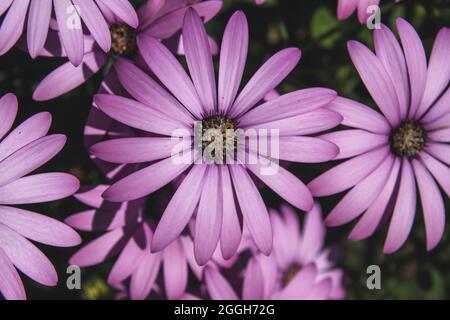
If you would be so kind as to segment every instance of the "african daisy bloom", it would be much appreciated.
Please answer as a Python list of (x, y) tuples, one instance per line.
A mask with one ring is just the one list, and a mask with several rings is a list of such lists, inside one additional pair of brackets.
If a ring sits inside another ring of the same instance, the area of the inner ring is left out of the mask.
[[(0, 31), (0, 55), (4, 54), (16, 44), (23, 32), (26, 24), (26, 40), (28, 50), (32, 58), (38, 57), (45, 45), (50, 29), (57, 31), (63, 47), (69, 59), (73, 65), (78, 66), (82, 61), (84, 53), (84, 45), (83, 23), (91, 35), (93, 39), (104, 52), (109, 52), (111, 48), (111, 40), (108, 21), (112, 19), (119, 19), (131, 27), (136, 28), (138, 23), (138, 17), (133, 7), (128, 0), (113, 0), (109, 1), (101, 0), (2, 0), (0, 4), (0, 16), (5, 15)], [(52, 21), (52, 14), (56, 21)]]
[[(120, 202), (141, 198), (159, 189), (187, 170), (187, 175), (173, 196), (156, 228), (151, 246), (153, 251), (162, 250), (174, 241), (181, 233), (196, 212), (196, 222), (194, 240), (194, 251), (197, 262), (202, 266), (209, 260), (219, 241), (224, 258), (229, 259), (236, 251), (241, 238), (241, 229), (238, 212), (242, 212), (243, 219), (258, 247), (264, 254), (269, 254), (272, 248), (272, 232), (266, 206), (248, 171), (252, 173), (295, 207), (309, 211), (313, 204), (312, 196), (304, 184), (280, 165), (275, 175), (264, 175), (262, 161), (248, 165), (221, 163), (195, 163), (192, 153), (204, 153), (212, 140), (204, 140), (200, 145), (191, 143), (182, 145), (180, 149), (188, 149), (181, 160), (171, 156), (175, 146), (180, 147), (180, 143), (171, 135), (180, 130), (194, 136), (194, 127), (200, 122), (205, 131), (216, 129), (225, 135), (229, 129), (279, 129), (279, 158), (297, 162), (315, 162), (326, 161), (334, 157), (338, 151), (334, 144), (317, 138), (301, 136), (318, 132), (336, 126), (343, 119), (336, 112), (320, 109), (335, 99), (336, 93), (331, 90), (319, 88), (305, 89), (286, 94), (253, 108), (266, 94), (274, 88), (293, 70), (300, 58), (300, 51), (295, 48), (285, 49), (272, 56), (254, 75), (236, 98), (244, 69), (248, 45), (248, 28), (245, 15), (239, 11), (234, 14), (226, 27), (221, 48), (218, 87), (217, 92), (212, 58), (205, 29), (199, 16), (193, 9), (189, 9), (185, 17), (182, 36), (188, 65), (193, 82), (181, 65), (167, 48), (155, 39), (147, 36), (139, 36), (137, 40), (143, 58), (151, 70), (168, 91), (126, 60), (122, 60), (116, 66), (119, 81), (134, 99), (102, 94), (94, 97), (95, 104), (110, 117), (131, 127), (159, 135), (117, 139), (101, 142), (91, 147), (91, 152), (100, 159), (114, 163), (153, 163), (116, 182), (102, 194), (109, 201)], [(231, 145), (233, 152), (236, 140), (231, 139), (216, 153), (225, 155)]]
[[(107, 22), (108, 37), (112, 42), (110, 50), (105, 51), (95, 43), (95, 38), (91, 35), (84, 35), (82, 39), (84, 43), (84, 49), (81, 56), (81, 64), (75, 65), (69, 61), (53, 71), (40, 82), (33, 94), (33, 99), (37, 101), (44, 101), (56, 98), (83, 84), (105, 66), (109, 66), (108, 61), (112, 61), (113, 65), (119, 57), (140, 61), (138, 46), (136, 42), (136, 37), (141, 34), (151, 36), (160, 40), (167, 40), (171, 46), (176, 45), (174, 49), (182, 52), (182, 47), (179, 43), (178, 33), (182, 25), (184, 15), (188, 7), (194, 8), (203, 18), (206, 23), (213, 18), (220, 10), (222, 6), (222, 1), (212, 0), (200, 2), (199, 0), (193, 1), (181, 0), (179, 1), (149, 1), (138, 10), (138, 20), (131, 26), (121, 20), (119, 16), (111, 15)], [(41, 53), (45, 57), (66, 56), (66, 51), (61, 48), (58, 37), (49, 37), (49, 40)], [(215, 43), (210, 39), (212, 49)], [(104, 71), (108, 76), (110, 68)]]
[(7, 94), (0, 99), (0, 158), (0, 292), (7, 299), (26, 299), (25, 291), (17, 269), (35, 281), (47, 286), (56, 286), (58, 279), (57, 274), (52, 264), (48, 259), (30, 240), (57, 247), (68, 247), (77, 245), (82, 241), (77, 233), (61, 222), (37, 213), (12, 206), (47, 202), (64, 198), (73, 194), (79, 187), (78, 179), (69, 174), (61, 173), (46, 173), (27, 175), (54, 157), (64, 146), (66, 139), (64, 135), (47, 135), (51, 122), (51, 115), (45, 112), (34, 115), (7, 134), (14, 122), (18, 109), (17, 99), (13, 94)]
[[(371, 6), (378, 6), (381, 0), (338, 0), (337, 16), (339, 20), (344, 20), (348, 18), (357, 10), (358, 19), (361, 24), (365, 24), (371, 12), (368, 12), (368, 8)], [(400, 0), (395, 0), (396, 3)]]
[[(334, 268), (334, 260), (330, 255), (333, 251), (329, 248), (324, 248), (325, 234), (325, 227), (321, 217), (321, 210), (319, 205), (315, 204), (312, 210), (305, 214), (303, 229), (300, 233), (299, 221), (294, 210), (289, 206), (285, 205), (281, 206), (281, 214), (274, 210), (269, 210), (273, 228), (274, 246), (272, 253), (268, 256), (256, 253), (250, 258), (243, 273), (243, 279), (230, 282), (222, 275), (219, 267), (207, 266), (205, 270), (205, 282), (210, 297), (215, 300), (234, 300), (239, 298), (235, 288), (240, 286), (241, 298), (245, 300), (266, 300), (341, 299), (345, 298), (345, 290), (342, 283), (343, 275), (342, 270)], [(234, 277), (240, 273), (230, 273)]]
[(346, 98), (338, 98), (330, 104), (330, 109), (337, 111), (344, 117), (343, 124), (350, 129), (327, 134), (321, 137), (338, 144), (340, 152), (336, 159), (352, 158), (317, 177), (308, 185), (314, 196), (325, 196), (351, 189), (330, 213), (325, 222), (331, 226), (343, 225), (363, 214), (348, 238), (356, 240), (363, 239), (371, 235), (382, 222), (391, 217), (384, 249), (386, 253), (395, 252), (404, 244), (411, 230), (416, 211), (417, 187), (419, 192), (424, 216), (427, 244), (427, 251), (432, 249), (440, 242), (445, 224), (444, 202), (436, 181), (449, 197), (450, 193), (450, 148), (448, 144), (450, 140), (450, 92), (448, 86), (450, 75), (450, 29), (444, 28), (440, 30), (435, 40), (428, 65), (425, 52), (418, 34), (408, 22), (400, 18), (396, 22), (401, 42), (401, 46), (390, 29), (384, 26), (374, 32), (375, 54), (359, 42), (351, 41), (347, 44), (350, 56), (362, 80), (381, 112), (377, 112), (366, 106)]
[[(99, 237), (83, 247), (70, 258), (70, 263), (84, 267), (100, 264), (112, 257), (118, 256), (108, 276), (108, 283), (117, 288), (121, 288), (123, 294), (132, 299), (144, 299), (148, 297), (166, 297), (170, 299), (184, 299), (187, 295), (186, 291), (190, 269), (197, 281), (201, 280), (203, 269), (195, 262), (193, 254), (193, 243), (189, 236), (185, 235), (175, 241), (161, 252), (153, 253), (149, 250), (152, 241), (154, 225), (149, 217), (155, 212), (146, 212), (157, 210), (156, 206), (166, 200), (160, 200), (166, 195), (159, 195), (151, 206), (146, 204), (146, 198), (119, 204), (106, 201), (100, 195), (108, 188), (107, 184), (93, 187), (86, 187), (74, 196), (80, 201), (92, 208), (75, 214), (66, 219), (66, 223), (80, 231), (103, 232)], [(225, 262), (217, 251), (216, 255), (218, 264), (226, 266), (234, 261)], [(124, 285), (125, 280), (129, 280), (129, 285)]]

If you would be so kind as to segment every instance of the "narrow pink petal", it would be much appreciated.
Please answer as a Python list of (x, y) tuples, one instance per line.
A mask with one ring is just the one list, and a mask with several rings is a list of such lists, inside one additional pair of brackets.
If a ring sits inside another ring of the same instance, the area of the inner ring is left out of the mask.
[(187, 169), (191, 165), (192, 161), (183, 161), (179, 164), (174, 162), (174, 158), (170, 157), (155, 163), (139, 170), (116, 182), (104, 192), (102, 196), (108, 201), (119, 202), (138, 199), (147, 195), (159, 189), (174, 179)]
[(350, 127), (367, 130), (374, 133), (385, 134), (389, 134), (391, 130), (391, 127), (386, 119), (379, 113), (373, 110), (373, 109), (355, 101), (346, 98), (338, 97), (329, 104), (329, 109), (339, 113), (343, 118), (342, 124)]
[(15, 0), (11, 5), (1, 25), (0, 30), (0, 56), (4, 54), (12, 48), (16, 43), (20, 37), (23, 31), (24, 26), (30, 0)]
[(427, 133), (427, 137), (432, 141), (439, 142), (450, 142), (450, 126), (449, 128), (441, 129)]
[(415, 116), (417, 112), (424, 93), (427, 79), (427, 63), (425, 51), (419, 36), (412, 26), (405, 20), (401, 18), (397, 18), (396, 23), (398, 31), (403, 48), (408, 69), (410, 85), (411, 98), (409, 112), (409, 117), (410, 119)]
[(305, 298), (307, 300), (324, 300), (328, 299), (331, 293), (332, 287), (332, 280), (328, 278), (325, 278), (318, 283), (314, 285), (314, 287), (310, 290), (308, 294)]
[(366, 238), (373, 234), (373, 233), (379, 225), (388, 206), (390, 200), (391, 200), (394, 189), (397, 184), (400, 168), (400, 160), (396, 158), (393, 165), (389, 176), (382, 191), (378, 195), (377, 197), (370, 206), (360, 219), (351, 232), (348, 239), (355, 240), (361, 240)]
[(325, 239), (325, 225), (322, 219), (322, 212), (319, 204), (316, 202), (312, 210), (306, 213), (305, 221), (303, 229), (301, 241), (300, 246), (300, 254), (302, 259), (305, 264), (310, 262), (314, 260), (322, 249)]
[(367, 21), (369, 17), (369, 12), (367, 12), (369, 7), (373, 5), (379, 6), (378, 5), (380, 0), (359, 0), (358, 5), (358, 9), (357, 11), (358, 15), (358, 19), (361, 24), (365, 24)]
[(365, 46), (361, 43), (356, 41), (349, 41), (347, 45), (350, 56), (362, 80), (373, 99), (386, 117), (390, 124), (394, 126), (398, 124), (400, 120), (400, 116), (399, 103), (393, 82), (380, 60)]
[(183, 246), (181, 241), (175, 241), (163, 251), (164, 284), (166, 291), (167, 298), (171, 300), (178, 299), (185, 293), (188, 281), (188, 265)]
[(402, 165), (399, 191), (388, 231), (383, 251), (386, 253), (392, 253), (398, 250), (405, 242), (410, 232), (412, 227), (416, 209), (416, 187), (413, 169), (409, 161), (407, 160), (402, 160)]
[(356, 10), (358, 2), (358, 0), (338, 0), (337, 15), (338, 19), (340, 20), (344, 20), (351, 16), (354, 11)]
[(99, 208), (103, 205), (104, 200), (101, 196), (104, 191), (110, 186), (106, 185), (94, 185), (92, 186), (83, 186), (74, 196), (77, 200), (86, 205), (95, 208)]
[(127, 91), (132, 96), (138, 101), (155, 109), (164, 114), (180, 121), (184, 124), (191, 125), (194, 121), (192, 116), (185, 107), (180, 104), (176, 98), (175, 98), (144, 72), (127, 59), (118, 58), (115, 62), (114, 66), (119, 80), (121, 84)]
[(257, 124), (247, 127), (241, 126), (240, 129), (251, 129), (274, 130), (281, 136), (287, 136), (306, 135), (328, 130), (335, 127), (340, 124), (342, 120), (342, 116), (336, 112), (323, 108), (306, 113), (291, 117), (259, 124)]
[(52, 13), (52, 0), (32, 0), (29, 11), (28, 19), (27, 32), (27, 37), (28, 49), (32, 58), (36, 58), (40, 53), (43, 48), (46, 41), (49, 29), (51, 15)]
[(80, 184), (77, 178), (69, 174), (63, 173), (43, 173), (20, 178), (6, 185), (0, 187), (0, 204), (27, 204), (47, 202), (62, 199), (72, 195), (78, 190)]
[(230, 259), (237, 251), (241, 241), (242, 233), (239, 218), (237, 213), (232, 184), (228, 166), (221, 166), (221, 177), (222, 199), (222, 206), (223, 215), (222, 228), (220, 234), (220, 243), (222, 255), (226, 259)]
[(352, 157), (357, 156), (364, 153), (374, 149), (389, 142), (389, 137), (386, 135), (372, 133), (364, 130), (356, 129), (350, 129), (348, 130), (343, 130), (330, 133), (320, 136), (321, 139), (324, 139), (333, 143), (337, 146), (339, 150), (339, 154), (334, 159), (344, 159)]
[(215, 267), (206, 267), (204, 276), (206, 287), (208, 291), (209, 295), (212, 300), (238, 300), (237, 296), (233, 289), (224, 277), (220, 273)]
[(18, 126), (10, 133), (3, 140), (0, 145), (0, 160), (4, 159), (21, 148), (34, 141), (46, 135), (50, 127), (52, 120), (51, 114), (47, 112), (41, 112), (29, 118), (22, 123)]
[(167, 48), (157, 40), (151, 37), (141, 35), (138, 37), (137, 42), (142, 56), (148, 66), (156, 76), (179, 101), (194, 115), (201, 120), (202, 117), (203, 109), (192, 81), (186, 73), (182, 66)]
[(53, 3), (61, 41), (67, 55), (71, 63), (75, 66), (79, 66), (82, 62), (84, 53), (83, 32), (80, 17), (74, 6), (70, 0), (54, 0)]
[(97, 94), (94, 98), (94, 102), (101, 110), (112, 118), (122, 123), (137, 129), (144, 130), (148, 132), (156, 133), (171, 136), (178, 129), (188, 130), (188, 127), (175, 119), (165, 115), (144, 104), (128, 98), (107, 94)]
[(72, 228), (54, 219), (29, 211), (12, 207), (0, 206), (0, 223), (5, 225), (16, 232), (31, 240), (53, 246), (62, 247), (68, 247), (75, 246), (81, 243), (81, 238)]
[(375, 29), (374, 34), (374, 43), (377, 57), (379, 58), (389, 75), (391, 79), (398, 97), (400, 110), (400, 115), (403, 120), (406, 116), (408, 111), (410, 95), (408, 73), (405, 58), (401, 46), (390, 29), (382, 24), (380, 29)]
[(429, 109), (429, 110), (423, 118), (423, 122), (428, 125), (438, 120), (445, 115), (449, 113), (448, 108), (449, 103), (450, 105), (450, 88), (448, 88), (444, 93), (433, 106), (433, 107)]
[(58, 277), (54, 267), (46, 256), (35, 246), (29, 241), (8, 227), (0, 223), (0, 247), (8, 257), (14, 266), (26, 275), (38, 283), (48, 286), (55, 286), (58, 281)]
[(277, 299), (284, 300), (298, 300), (302, 299), (307, 296), (310, 291), (313, 287), (316, 280), (317, 274), (317, 267), (313, 264), (309, 264), (302, 268), (280, 293), (277, 297)]
[[(299, 251), (301, 240), (299, 236), (299, 228), (297, 230), (297, 234), (295, 237), (291, 237), (291, 235), (287, 229), (287, 224), (279, 213), (272, 209), (269, 209), (269, 214), (273, 232), (273, 249), (272, 253), (268, 258), (276, 260), (278, 268), (284, 270), (289, 268), (292, 263), (294, 263), (294, 259), (296, 255)], [(299, 224), (297, 221), (296, 226), (299, 227)], [(282, 210), (286, 212), (286, 209)]]
[(70, 91), (84, 83), (102, 68), (106, 61), (106, 55), (102, 52), (99, 51), (93, 52), (87, 54), (83, 57), (80, 65), (76, 67), (69, 62), (66, 63), (56, 69), (44, 78), (38, 85), (33, 94), (33, 99), (36, 101), (46, 101), (60, 96)]
[(230, 165), (230, 170), (235, 191), (244, 220), (244, 224), (249, 229), (250, 233), (258, 248), (266, 255), (270, 254), (272, 247), (272, 231), (268, 212), (263, 200), (258, 190), (246, 170), (240, 165)]
[(78, 265), (81, 267), (86, 267), (96, 265), (102, 263), (109, 258), (113, 256), (118, 254), (123, 248), (126, 244), (128, 239), (129, 238), (125, 232), (125, 229), (115, 229), (108, 232), (97, 238), (88, 244), (84, 246), (79, 250), (70, 258), (69, 263), (72, 264)]
[(4, 14), (8, 9), (11, 5), (13, 1), (14, 0), (5, 0), (1, 2), (0, 3), (0, 16)]
[(295, 136), (293, 137), (281, 137), (279, 141), (279, 159), (282, 160), (305, 163), (316, 163), (325, 162), (333, 159), (338, 155), (339, 151), (338, 147), (333, 143), (321, 138)]
[(328, 226), (338, 226), (347, 223), (356, 218), (372, 204), (383, 189), (389, 176), (394, 160), (393, 156), (388, 156), (374, 171), (347, 193), (328, 215), (325, 221)]
[(108, 276), (108, 283), (113, 284), (117, 284), (126, 280), (136, 269), (144, 256), (150, 245), (151, 237), (151, 232), (149, 227), (144, 223), (142, 223), (122, 250)]
[(295, 91), (275, 98), (251, 110), (243, 115), (239, 120), (240, 126), (248, 126), (279, 120), (296, 116), (310, 112), (329, 104), (331, 102), (336, 98), (336, 92), (332, 90), (321, 88), (309, 88)]
[(218, 83), (218, 98), (219, 110), (225, 114), (226, 114), (233, 103), (240, 85), (247, 57), (249, 36), (248, 25), (245, 14), (241, 11), (236, 11), (228, 22), (224, 32), (220, 54), (219, 78)]
[(97, 43), (101, 47), (104, 52), (108, 52), (111, 48), (111, 36), (110, 32), (109, 27), (102, 14), (100, 10), (93, 0), (72, 0), (72, 3), (78, 7), (81, 18)]
[(257, 260), (255, 259), (250, 259), (245, 270), (242, 293), (242, 300), (260, 300), (264, 299), (264, 279), (262, 271)]
[(414, 171), (420, 194), (425, 224), (427, 244), (427, 250), (430, 251), (437, 245), (443, 236), (445, 225), (445, 209), (443, 200), (440, 191), (431, 175), (421, 162), (417, 160), (413, 160), (412, 163)]
[(0, 98), (0, 119), (3, 119), (0, 122), (0, 141), (3, 137), (12, 127), (17, 114), (18, 108), (18, 102), (16, 97), (14, 94), (8, 93)]
[(327, 171), (309, 183), (308, 186), (314, 196), (326, 196), (338, 193), (348, 189), (359, 183), (377, 168), (380, 163), (385, 159), (389, 151), (389, 147), (382, 147), (371, 151), (346, 161)]
[(257, 102), (261, 101), (268, 92), (278, 86), (296, 66), (300, 59), (301, 53), (299, 49), (295, 48), (288, 48), (278, 52), (265, 62), (253, 76), (239, 94), (230, 110), (230, 116), (235, 117), (241, 115), (251, 108), (255, 106)]
[(5, 299), (10, 300), (26, 300), (26, 295), (24, 287), (19, 275), (14, 266), (4, 251), (0, 247), (0, 268), (2, 276), (2, 281), (0, 281), (0, 292)]
[(2, 174), (0, 177), (0, 186), (5, 185), (27, 174), (36, 169), (54, 157), (63, 147), (66, 141), (66, 136), (56, 134), (43, 137), (28, 144), (0, 162), (0, 171)]
[(429, 62), (427, 73), (426, 84), (424, 94), (416, 115), (416, 117), (421, 117), (430, 107), (448, 86), (450, 79), (450, 62), (448, 58), (450, 51), (450, 28), (442, 28), (439, 32), (435, 40)]
[(420, 155), (420, 159), (436, 180), (444, 191), (445, 191), (448, 197), (450, 197), (450, 169), (448, 166), (437, 160), (426, 152), (422, 152)]
[(200, 165), (194, 165), (181, 184), (178, 188), (165, 210), (163, 215), (160, 220), (155, 232), (151, 247), (153, 252), (162, 250), (175, 240), (181, 233), (187, 225), (193, 214), (199, 202), (202, 188), (205, 182), (204, 179), (206, 168), (206, 166)]
[(450, 165), (450, 146), (449, 144), (437, 143), (433, 143), (429, 142), (431, 143), (427, 143), (425, 150), (431, 155), (442, 162), (448, 165)]
[(171, 156), (172, 152), (177, 148), (177, 151), (187, 150), (187, 149), (191, 148), (191, 141), (187, 142), (180, 141), (167, 137), (134, 137), (132, 138), (122, 138), (109, 140), (100, 142), (94, 145), (90, 149), (90, 151), (93, 155), (102, 160), (114, 163), (140, 163), (163, 159)]
[(216, 93), (216, 83), (213, 63), (207, 36), (205, 28), (199, 16), (194, 9), (189, 8), (186, 13), (184, 20), (183, 31), (183, 40), (187, 63), (189, 68), (191, 77), (204, 110), (206, 114), (213, 114), (216, 110), (216, 102), (217, 98)]
[(131, 27), (136, 28), (139, 26), (139, 20), (137, 14), (129, 0), (97, 0), (95, 1), (100, 2), (114, 13), (114, 14)]
[(161, 254), (159, 253), (154, 254), (147, 252), (142, 259), (140, 263), (135, 271), (132, 275), (130, 283), (130, 295), (131, 299), (136, 300), (142, 300), (146, 298), (154, 287), (155, 281), (160, 269), (161, 261)]

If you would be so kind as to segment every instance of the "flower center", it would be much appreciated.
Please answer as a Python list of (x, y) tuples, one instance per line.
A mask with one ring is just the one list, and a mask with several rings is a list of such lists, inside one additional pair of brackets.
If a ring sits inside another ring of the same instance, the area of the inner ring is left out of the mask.
[(283, 287), (286, 287), (297, 274), (300, 270), (302, 268), (298, 265), (294, 264), (295, 265), (291, 265), (283, 275), (282, 278), (282, 283)]
[(227, 159), (234, 159), (237, 151), (238, 141), (237, 123), (232, 119), (230, 119), (222, 115), (215, 115), (203, 119), (201, 122), (201, 127), (196, 129), (196, 133), (199, 137), (196, 143), (197, 147), (197, 150), (201, 150), (205, 159), (214, 161), (220, 163), (225, 163)]
[(392, 150), (397, 156), (411, 158), (416, 156), (419, 152), (423, 150), (426, 142), (426, 133), (419, 123), (414, 121), (407, 121), (404, 122), (392, 132), (390, 140)]
[(114, 24), (110, 29), (112, 40), (112, 44), (111, 49), (114, 54), (124, 56), (131, 56), (135, 53), (136, 47), (136, 30), (132, 28), (125, 24)]

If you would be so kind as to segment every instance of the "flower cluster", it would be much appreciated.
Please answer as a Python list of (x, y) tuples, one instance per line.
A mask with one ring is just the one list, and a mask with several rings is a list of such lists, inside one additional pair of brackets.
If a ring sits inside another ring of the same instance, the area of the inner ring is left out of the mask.
[[(0, 293), (7, 299), (26, 299), (25, 290), (17, 270), (43, 285), (54, 286), (57, 282), (56, 270), (46, 256), (29, 240), (57, 247), (79, 246), (81, 239), (72, 228), (84, 233), (96, 233), (95, 239), (81, 247), (67, 263), (85, 268), (114, 260), (106, 282), (125, 299), (342, 299), (346, 296), (344, 271), (339, 266), (340, 244), (325, 245), (326, 226), (340, 226), (360, 217), (348, 238), (359, 241), (372, 235), (379, 226), (390, 220), (384, 253), (399, 251), (409, 236), (416, 213), (416, 203), (419, 196), (426, 228), (426, 249), (431, 250), (441, 241), (445, 225), (445, 199), (450, 197), (450, 59), (450, 29), (444, 27), (438, 33), (428, 60), (419, 36), (411, 24), (399, 17), (396, 21), (400, 42), (385, 24), (373, 31), (375, 53), (358, 41), (348, 41), (349, 57), (374, 102), (371, 107), (342, 96), (331, 88), (309, 87), (278, 93), (277, 87), (296, 69), (302, 54), (297, 47), (284, 48), (271, 56), (248, 78), (246, 66), (249, 49), (249, 25), (244, 11), (234, 11), (227, 23), (219, 46), (206, 31), (205, 24), (217, 15), (224, 4), (218, 0), (147, 1), (136, 10), (130, 0), (1, 0), (0, 7), (0, 56), (15, 46), (33, 57), (60, 58), (68, 60), (44, 78), (34, 90), (33, 99), (41, 102), (64, 95), (101, 72), (103, 81), (93, 101), (84, 130), (84, 144), (91, 158), (105, 176), (106, 184), (80, 186), (78, 179), (67, 173), (32, 173), (60, 152), (67, 140), (63, 134), (48, 134), (52, 119), (48, 112), (38, 113), (11, 130), (19, 108), (15, 95), (6, 93), (0, 101)], [(73, 195), (85, 209), (69, 216), (64, 222), (14, 206), (64, 199)], [(338, 19), (346, 19), (357, 9), (360, 23), (367, 21), (367, 7), (380, 1), (338, 0)], [(291, 167), (345, 160), (308, 182), (303, 182)], [(323, 218), (319, 198), (346, 191), (341, 201)], [(271, 191), (283, 204), (277, 207), (267, 202), (263, 194)]]

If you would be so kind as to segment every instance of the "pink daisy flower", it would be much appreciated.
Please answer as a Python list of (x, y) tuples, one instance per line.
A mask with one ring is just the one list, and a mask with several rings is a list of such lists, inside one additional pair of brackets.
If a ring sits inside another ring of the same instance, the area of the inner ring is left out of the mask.
[[(26, 39), (28, 51), (33, 58), (37, 57), (43, 49), (51, 28), (57, 31), (61, 42), (69, 59), (73, 65), (78, 66), (82, 61), (85, 50), (84, 45), (83, 24), (91, 34), (94, 42), (105, 52), (109, 52), (111, 48), (111, 39), (108, 22), (112, 19), (119, 19), (131, 27), (136, 28), (138, 24), (138, 17), (133, 7), (128, 0), (113, 0), (109, 1), (101, 0), (3, 0), (0, 4), (0, 16), (5, 15), (0, 31), (0, 55), (4, 54), (14, 46), (22, 35), (26, 23)], [(53, 12), (55, 21), (51, 20)]]
[(256, 73), (237, 96), (238, 90), (244, 70), (248, 45), (248, 27), (245, 15), (237, 11), (230, 20), (226, 28), (220, 54), (219, 80), (217, 92), (213, 63), (204, 26), (195, 10), (189, 9), (184, 20), (183, 35), (186, 56), (191, 78), (168, 49), (157, 40), (147, 36), (139, 36), (137, 41), (144, 59), (150, 69), (167, 89), (162, 87), (134, 65), (122, 59), (117, 65), (117, 75), (122, 85), (134, 99), (104, 94), (95, 96), (94, 100), (97, 106), (110, 117), (131, 127), (146, 132), (138, 137), (111, 140), (98, 143), (91, 148), (91, 152), (100, 159), (113, 163), (128, 164), (132, 163), (151, 164), (116, 182), (103, 193), (103, 197), (110, 201), (119, 202), (142, 198), (159, 189), (186, 171), (187, 175), (173, 196), (156, 228), (152, 243), (152, 251), (163, 250), (179, 236), (196, 212), (196, 222), (194, 242), (196, 260), (201, 265), (205, 264), (214, 252), (219, 240), (224, 258), (230, 258), (236, 251), (241, 238), (241, 229), (238, 212), (242, 213), (243, 219), (259, 249), (267, 255), (272, 251), (272, 232), (266, 206), (250, 175), (250, 171), (283, 198), (299, 209), (310, 210), (313, 205), (312, 196), (304, 184), (286, 169), (279, 167), (277, 173), (272, 175), (262, 175), (263, 164), (233, 165), (212, 163), (196, 164), (190, 154), (202, 152), (208, 145), (185, 144), (185, 163), (176, 163), (171, 155), (175, 145), (179, 147), (179, 142), (171, 138), (173, 133), (181, 129), (190, 136), (194, 135), (195, 124), (199, 122), (207, 129), (217, 128), (248, 129), (279, 129), (280, 141), (279, 159), (297, 162), (321, 162), (334, 158), (338, 151), (334, 144), (314, 137), (303, 137), (336, 126), (342, 119), (340, 115), (332, 111), (321, 108), (332, 101), (337, 94), (332, 90), (320, 88), (304, 89), (280, 96), (254, 108), (263, 97), (274, 88), (294, 69), (300, 58), (300, 50), (293, 48), (282, 50), (270, 58)]
[(13, 94), (7, 94), (0, 99), (0, 169), (0, 293), (7, 299), (26, 299), (26, 294), (17, 269), (38, 283), (48, 286), (56, 286), (58, 279), (57, 274), (52, 264), (48, 259), (30, 240), (57, 247), (68, 247), (77, 245), (82, 241), (77, 233), (61, 222), (37, 213), (13, 207), (13, 205), (19, 205), (48, 202), (64, 198), (73, 194), (79, 187), (79, 180), (71, 175), (63, 173), (44, 173), (32, 175), (27, 175), (54, 157), (64, 146), (67, 137), (58, 134), (47, 135), (51, 122), (51, 115), (46, 112), (37, 114), (29, 118), (8, 134), (15, 120), (18, 108), (17, 99)]
[[(235, 289), (241, 286), (241, 299), (248, 300), (268, 300), (341, 299), (345, 298), (345, 290), (342, 283), (343, 275), (342, 270), (334, 268), (334, 261), (330, 257), (332, 250), (324, 247), (325, 235), (325, 228), (321, 216), (321, 211), (319, 205), (315, 204), (312, 210), (306, 214), (302, 233), (300, 229), (299, 221), (295, 212), (291, 207), (285, 205), (281, 207), (281, 215), (274, 210), (269, 210), (273, 228), (274, 247), (272, 252), (268, 257), (254, 252), (243, 272), (243, 279), (231, 279), (230, 283), (220, 270), (212, 265), (206, 267), (204, 277), (209, 296), (215, 300), (234, 300), (239, 298)], [(237, 272), (229, 273), (232, 278), (236, 277)], [(244, 259), (242, 253), (240, 259)], [(239, 258), (236, 264), (239, 265)]]
[[(339, 20), (344, 20), (348, 18), (357, 10), (358, 19), (361, 24), (365, 24), (368, 18), (369, 13), (367, 11), (368, 8), (373, 5), (378, 6), (381, 0), (338, 0), (337, 16)], [(400, 0), (394, 0), (397, 2)]]
[[(96, 265), (104, 262), (111, 257), (118, 256), (108, 276), (108, 283), (121, 290), (121, 297), (127, 297), (140, 300), (149, 297), (166, 297), (170, 299), (184, 299), (190, 296), (186, 292), (190, 270), (198, 281), (202, 278), (203, 268), (196, 263), (193, 253), (193, 243), (189, 236), (182, 236), (160, 252), (152, 253), (150, 247), (153, 236), (153, 224), (148, 212), (151, 206), (153, 212), (157, 205), (168, 201), (159, 198), (155, 199), (157, 204), (149, 206), (144, 199), (119, 204), (106, 201), (100, 195), (108, 188), (107, 184), (94, 187), (86, 188), (74, 196), (80, 201), (92, 208), (70, 216), (66, 220), (67, 224), (81, 231), (102, 232), (103, 234), (82, 248), (72, 256), (69, 263), (85, 267)], [(226, 266), (232, 264), (233, 260), (226, 262), (220, 257), (220, 253), (216, 251), (215, 260), (221, 265)], [(128, 280), (127, 286), (123, 283)], [(150, 212), (152, 216), (156, 213)]]
[(432, 249), (440, 242), (445, 224), (444, 202), (436, 181), (449, 197), (450, 193), (450, 145), (450, 107), (450, 92), (448, 87), (450, 76), (450, 29), (444, 28), (440, 30), (434, 43), (428, 65), (424, 48), (418, 34), (408, 22), (400, 18), (396, 22), (401, 42), (401, 46), (391, 30), (384, 26), (374, 32), (375, 54), (359, 42), (349, 41), (348, 48), (351, 58), (361, 78), (381, 113), (349, 99), (338, 98), (330, 104), (330, 109), (339, 112), (344, 118), (343, 123), (350, 129), (327, 134), (322, 137), (339, 145), (340, 152), (336, 159), (352, 158), (325, 172), (308, 184), (314, 196), (325, 196), (338, 193), (352, 188), (329, 214), (325, 222), (331, 226), (343, 225), (362, 215), (349, 237), (355, 240), (363, 239), (371, 235), (382, 222), (391, 218), (384, 249), (387, 254), (397, 251), (407, 239), (412, 227), (416, 211), (417, 187), (420, 195), (424, 217), (428, 250)]
[[(184, 15), (188, 7), (194, 8), (203, 18), (205, 22), (213, 18), (220, 10), (222, 6), (222, 1), (212, 0), (200, 2), (201, 1), (176, 0), (178, 1), (149, 1), (138, 10), (139, 19), (131, 26), (123, 22), (119, 17), (113, 15), (107, 20), (108, 36), (112, 41), (111, 49), (106, 51), (97, 45), (93, 36), (89, 35), (83, 36), (84, 48), (81, 58), (81, 63), (75, 65), (70, 62), (65, 63), (46, 76), (38, 85), (33, 95), (33, 99), (37, 101), (46, 101), (60, 96), (76, 88), (84, 83), (103, 68), (111, 58), (113, 66), (119, 57), (140, 61), (139, 49), (136, 40), (137, 36), (142, 35), (150, 36), (160, 40), (166, 40), (168, 45), (182, 53), (183, 48), (179, 44), (179, 38), (178, 34), (181, 27)], [(66, 56), (66, 51), (61, 48), (58, 37), (50, 37), (41, 53), (44, 56), (56, 57)], [(209, 39), (211, 45), (214, 50), (214, 41)]]

